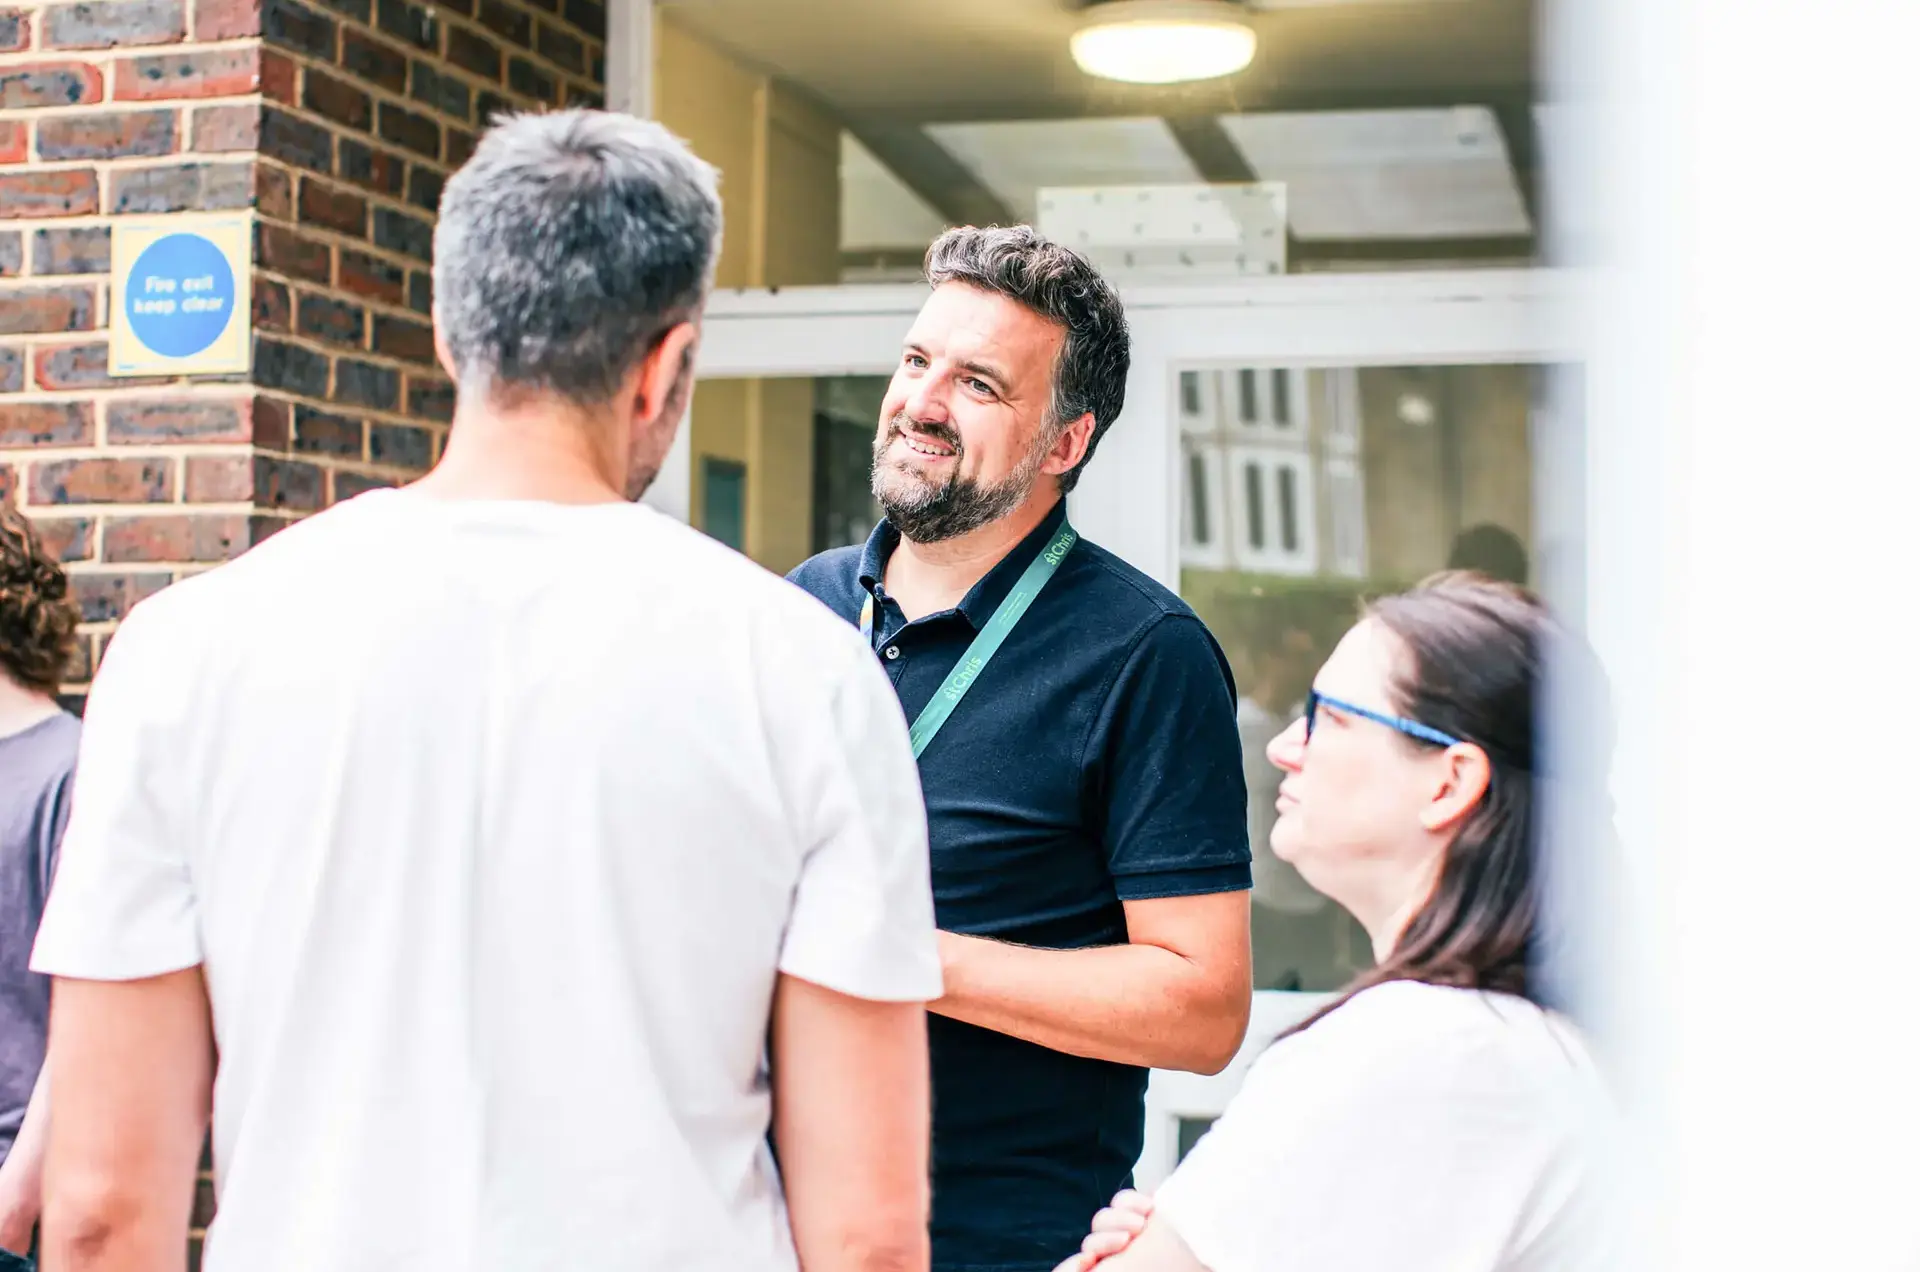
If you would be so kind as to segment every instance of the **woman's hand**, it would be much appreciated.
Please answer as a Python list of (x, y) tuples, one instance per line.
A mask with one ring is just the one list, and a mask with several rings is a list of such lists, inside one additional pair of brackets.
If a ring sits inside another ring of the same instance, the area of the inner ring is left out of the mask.
[(1143, 1232), (1152, 1213), (1153, 1205), (1151, 1196), (1134, 1190), (1125, 1190), (1115, 1196), (1108, 1206), (1095, 1215), (1081, 1251), (1061, 1264), (1054, 1272), (1088, 1272), (1101, 1262), (1122, 1252)]

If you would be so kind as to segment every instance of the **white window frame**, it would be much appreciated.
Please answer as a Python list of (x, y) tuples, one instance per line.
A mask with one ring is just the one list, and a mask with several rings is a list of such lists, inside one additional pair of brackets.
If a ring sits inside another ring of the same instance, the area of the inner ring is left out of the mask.
[[(1287, 365), (1288, 369), (1558, 362), (1581, 359), (1584, 341), (1576, 303), (1588, 284), (1584, 275), (1556, 270), (1518, 269), (1391, 274), (1326, 274), (1208, 284), (1120, 286), (1134, 340), (1125, 407), (1071, 499), (1073, 521), (1083, 533), (1168, 586), (1177, 587), (1183, 536), (1180, 520), (1182, 469), (1177, 376), (1181, 368)], [(722, 292), (711, 298), (696, 373), (702, 378), (891, 374), (901, 340), (925, 297), (925, 288), (911, 283)], [(688, 461), (684, 444), (669, 456), (663, 487), (686, 490)]]

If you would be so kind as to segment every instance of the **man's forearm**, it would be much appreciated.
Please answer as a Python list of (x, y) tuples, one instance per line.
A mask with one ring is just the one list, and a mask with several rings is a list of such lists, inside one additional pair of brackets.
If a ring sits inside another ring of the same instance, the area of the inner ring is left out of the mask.
[(945, 932), (940, 934), (946, 995), (928, 1006), (935, 1013), (1072, 1054), (1140, 1066), (1211, 1073), (1224, 1068), (1241, 1045), (1249, 1005), (1238, 984), (1224, 985), (1206, 968), (1169, 949), (1140, 943), (1073, 950), (1038, 949)]
[(48, 1096), (44, 1067), (32, 1092), (18, 1134), (4, 1164), (0, 1166), (0, 1248), (24, 1255), (31, 1244), (34, 1226), (39, 1220), (42, 1201), (41, 1179), (45, 1153)]

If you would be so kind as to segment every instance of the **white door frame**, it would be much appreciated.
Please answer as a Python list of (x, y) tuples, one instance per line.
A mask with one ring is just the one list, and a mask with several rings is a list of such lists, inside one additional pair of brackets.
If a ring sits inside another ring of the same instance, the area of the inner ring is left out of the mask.
[[(1083, 533), (1168, 586), (1177, 586), (1179, 554), (1179, 428), (1174, 409), (1178, 369), (1283, 362), (1298, 366), (1370, 366), (1535, 363), (1578, 360), (1584, 346), (1576, 301), (1587, 285), (1585, 276), (1561, 271), (1528, 269), (1407, 273), (1301, 275), (1239, 283), (1121, 286), (1134, 342), (1126, 406), (1072, 498), (1072, 518)], [(926, 295), (920, 285), (850, 285), (719, 292), (709, 303), (697, 369), (701, 378), (891, 374), (903, 336)], [(684, 446), (670, 462), (683, 470), (662, 474), (662, 486), (685, 491), (689, 477)]]

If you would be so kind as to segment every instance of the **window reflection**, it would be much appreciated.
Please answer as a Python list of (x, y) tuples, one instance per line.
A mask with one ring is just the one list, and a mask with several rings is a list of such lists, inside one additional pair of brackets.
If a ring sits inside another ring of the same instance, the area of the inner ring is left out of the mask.
[(1268, 742), (1298, 715), (1313, 677), (1368, 595), (1404, 587), (1441, 568), (1467, 567), (1522, 582), (1528, 578), (1533, 517), (1529, 439), (1532, 368), (1513, 366), (1366, 368), (1231, 367), (1182, 368), (1178, 409), (1185, 468), (1181, 590), (1219, 638), (1234, 670), (1254, 869), (1254, 955), (1258, 989), (1334, 990), (1372, 961), (1362, 929), (1268, 850), (1281, 776), (1264, 758)]

